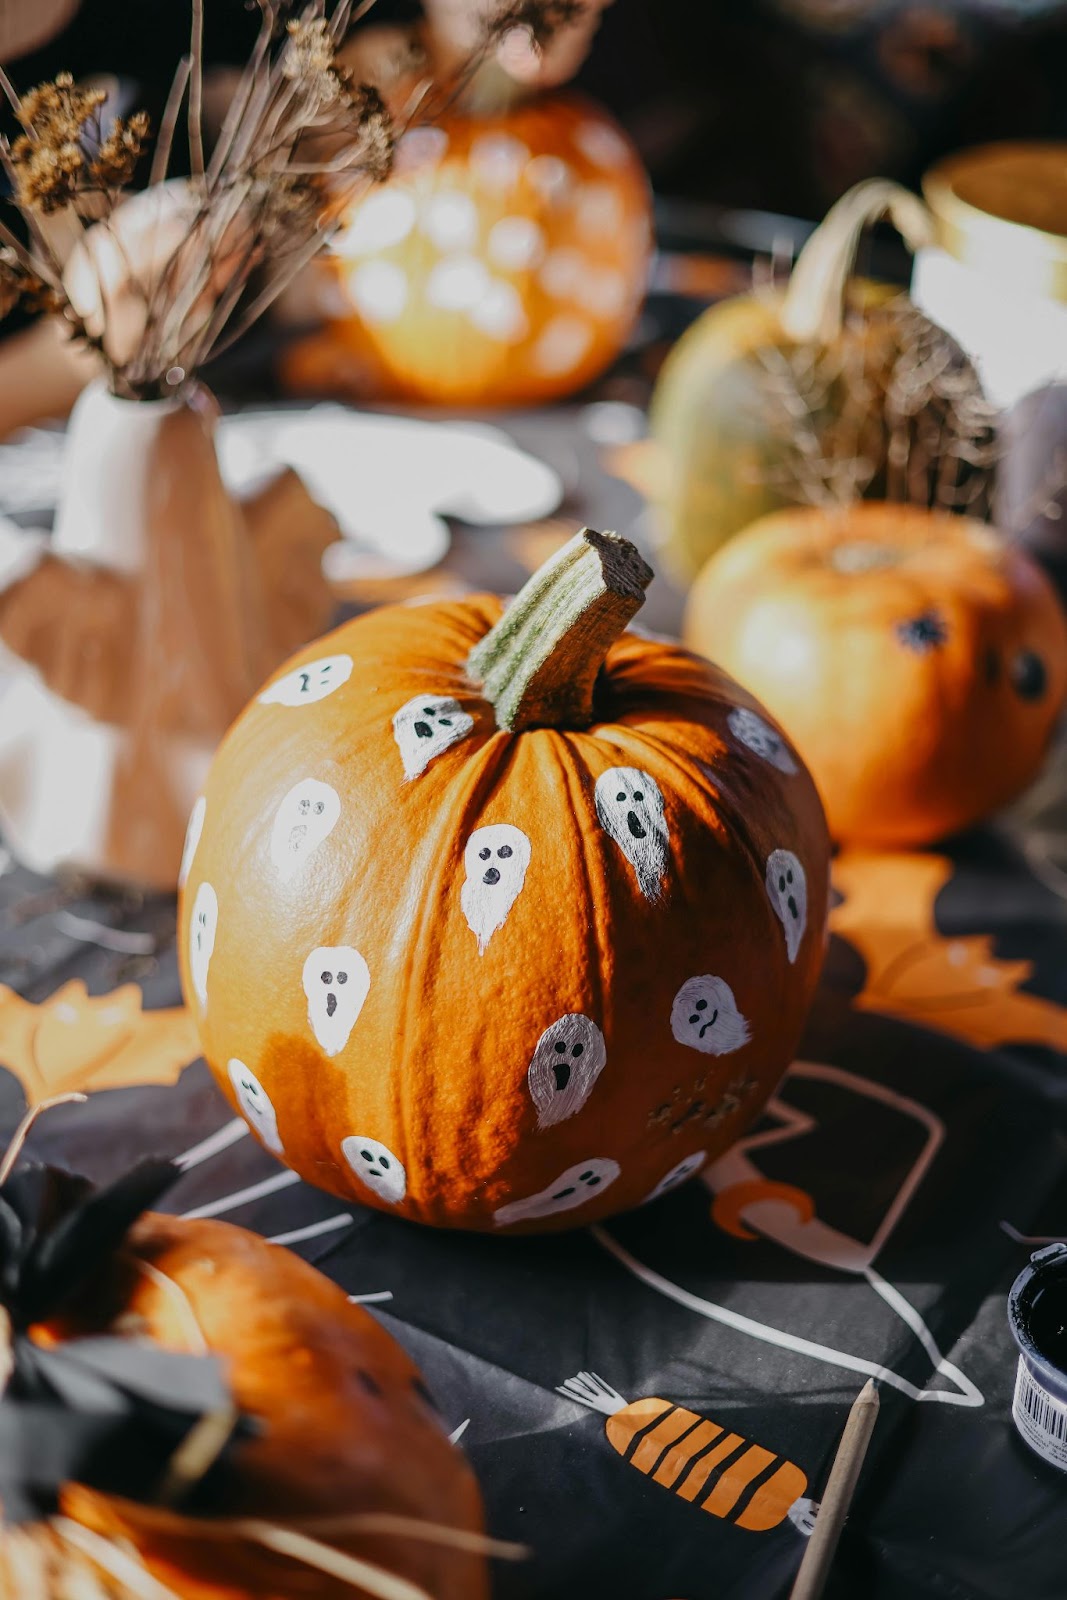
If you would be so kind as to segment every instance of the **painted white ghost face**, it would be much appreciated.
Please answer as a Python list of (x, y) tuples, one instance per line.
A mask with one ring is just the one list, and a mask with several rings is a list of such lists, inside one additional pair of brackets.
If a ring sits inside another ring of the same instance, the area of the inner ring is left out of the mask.
[(773, 908), (783, 926), (789, 963), (794, 963), (806, 928), (807, 908), (806, 878), (802, 865), (794, 852), (776, 848), (768, 857), (766, 869), (766, 888)]
[(706, 1161), (707, 1152), (699, 1151), (682, 1159), (663, 1176), (648, 1195), (643, 1203), (650, 1203), (680, 1186), (699, 1171)]
[(596, 1080), (606, 1063), (606, 1047), (602, 1032), (595, 1022), (582, 1014), (568, 1014), (553, 1022), (542, 1034), (535, 1048), (528, 1071), (529, 1090), (538, 1111), (538, 1128), (549, 1127), (575, 1114), (586, 1101)]
[(620, 1175), (620, 1167), (616, 1161), (606, 1158), (595, 1158), (568, 1168), (550, 1185), (540, 1193), (506, 1204), (494, 1213), (494, 1224), (500, 1226), (546, 1217), (577, 1208), (596, 1196)]
[(189, 953), (190, 971), (194, 989), (202, 1009), (206, 1009), (208, 973), (215, 942), (218, 922), (218, 902), (216, 892), (208, 882), (200, 884), (194, 903), (190, 926), (190, 942)]
[(347, 681), (353, 669), (352, 659), (348, 655), (340, 654), (319, 659), (293, 670), (271, 685), (259, 697), (260, 703), (294, 707), (315, 703), (327, 697)]
[(178, 880), (178, 887), (182, 888), (187, 882), (202, 834), (206, 815), (206, 799), (201, 795), (194, 804), (188, 822)]
[(748, 1022), (739, 1010), (730, 986), (720, 977), (708, 974), (690, 978), (681, 986), (673, 1002), (671, 1012), (671, 1030), (677, 1041), (704, 1053), (723, 1055), (737, 1050), (748, 1042), (750, 1035)]
[(755, 712), (747, 708), (736, 707), (728, 713), (727, 722), (730, 731), (739, 742), (782, 772), (791, 775), (798, 771), (798, 767), (781, 736)]
[(308, 859), (330, 834), (340, 817), (340, 798), (334, 789), (319, 779), (303, 779), (291, 788), (282, 800), (275, 815), (269, 847), (271, 860), (282, 881), (288, 882), (298, 873)]
[(381, 1142), (364, 1136), (352, 1135), (342, 1140), (341, 1149), (346, 1161), (361, 1182), (388, 1204), (397, 1205), (406, 1195), (406, 1171), (399, 1159)]
[(345, 1047), (368, 994), (370, 977), (366, 962), (360, 953), (350, 946), (318, 947), (308, 955), (303, 968), (303, 988), (307, 998), (309, 1023), (316, 1039), (325, 1054), (332, 1057)]
[(241, 1110), (252, 1128), (266, 1148), (279, 1155), (283, 1153), (282, 1143), (278, 1133), (276, 1114), (270, 1098), (256, 1077), (246, 1065), (238, 1059), (234, 1058), (228, 1062), (228, 1074)]
[(502, 926), (522, 888), (531, 856), (530, 840), (522, 831), (510, 824), (500, 823), (478, 828), (468, 839), (464, 853), (465, 880), (461, 893), (461, 906), (468, 925), (478, 940), (479, 952), (483, 954), (494, 932)]
[(394, 736), (402, 759), (405, 777), (410, 780), (422, 773), (432, 759), (470, 733), (474, 725), (473, 718), (462, 710), (455, 698), (420, 696), (409, 701), (396, 712), (393, 718)]
[(602, 773), (595, 784), (595, 804), (600, 824), (620, 848), (635, 872), (642, 896), (650, 900), (658, 899), (662, 891), (661, 881), (667, 866), (669, 841), (662, 794), (653, 777), (639, 769), (631, 767), (614, 767)]

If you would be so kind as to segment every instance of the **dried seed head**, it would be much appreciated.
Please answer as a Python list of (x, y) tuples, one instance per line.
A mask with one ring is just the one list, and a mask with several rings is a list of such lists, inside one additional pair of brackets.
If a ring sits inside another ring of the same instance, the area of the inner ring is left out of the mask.
[(149, 119), (146, 113), (138, 112), (125, 119), (116, 119), (108, 137), (101, 145), (89, 168), (90, 177), (96, 186), (106, 189), (120, 189), (130, 182), (142, 153), (150, 131)]
[(17, 114), (19, 122), (32, 135), (38, 139), (53, 142), (76, 139), (82, 128), (106, 100), (106, 93), (101, 90), (88, 90), (77, 87), (70, 73), (65, 72), (31, 90), (20, 99)]
[(383, 181), (392, 169), (395, 153), (396, 135), (393, 119), (379, 90), (374, 85), (362, 84), (347, 91), (347, 105), (350, 119), (356, 130), (352, 165), (375, 181)]

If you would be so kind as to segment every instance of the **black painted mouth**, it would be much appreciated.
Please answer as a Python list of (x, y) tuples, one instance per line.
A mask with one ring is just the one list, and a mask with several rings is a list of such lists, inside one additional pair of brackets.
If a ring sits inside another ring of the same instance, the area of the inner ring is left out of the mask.
[(415, 732), (418, 738), (431, 738), (433, 731), (429, 723), (420, 720), (415, 722), (414, 727)]
[(627, 824), (631, 835), (637, 839), (643, 839), (647, 836), (646, 831), (640, 822), (636, 814), (632, 810), (627, 813)]
[(483, 883), (492, 886), (496, 884), (500, 881), (500, 871), (494, 867), (490, 867), (483, 875)]
[(718, 1014), (718, 1008), (716, 1008), (707, 1022), (703, 1024), (699, 1031), (699, 1037), (702, 1039), (706, 1031), (714, 1024), (717, 1019)]
[(337, 997), (333, 992), (327, 994), (326, 1005), (327, 1016), (332, 1018), (337, 1008)]
[(799, 919), (799, 914), (798, 907), (795, 897), (790, 895), (787, 902), (790, 913), (794, 919)]
[(557, 1092), (563, 1091), (568, 1085), (571, 1074), (571, 1063), (565, 1060), (561, 1060), (553, 1063), (555, 1082)]

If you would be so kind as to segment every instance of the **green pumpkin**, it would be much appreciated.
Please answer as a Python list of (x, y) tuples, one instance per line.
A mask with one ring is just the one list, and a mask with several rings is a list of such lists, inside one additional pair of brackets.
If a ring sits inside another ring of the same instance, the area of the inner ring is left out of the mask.
[[(975, 515), (987, 485), (962, 461), (950, 484), (930, 441), (989, 431), (977, 378), (959, 347), (892, 289), (851, 277), (861, 233), (886, 211), (913, 249), (928, 236), (928, 215), (919, 199), (892, 183), (871, 179), (845, 194), (808, 241), (784, 290), (766, 289), (723, 301), (705, 312), (677, 343), (660, 371), (649, 420), (657, 451), (658, 506), (666, 556), (680, 576), (689, 577), (732, 535), (763, 515), (800, 502), (829, 507), (867, 497), (946, 506), (959, 487), (959, 508)], [(958, 417), (961, 393), (973, 401)]]

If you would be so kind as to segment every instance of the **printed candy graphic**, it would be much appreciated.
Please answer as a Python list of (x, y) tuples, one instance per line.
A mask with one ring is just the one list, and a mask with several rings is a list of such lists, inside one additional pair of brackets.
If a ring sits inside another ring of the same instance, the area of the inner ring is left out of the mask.
[(767, 1531), (780, 1525), (807, 1488), (807, 1477), (797, 1465), (686, 1408), (654, 1396), (629, 1403), (594, 1373), (581, 1372), (558, 1387), (557, 1392), (574, 1402), (605, 1415), (608, 1442), (629, 1464), (662, 1486), (713, 1515), (751, 1531)]
[(946, 1033), (987, 1051), (1007, 1042), (1045, 1044), (1067, 1054), (1067, 1010), (1022, 989), (1033, 971), (1030, 961), (1003, 961), (994, 955), (989, 935), (943, 936), (937, 928), (934, 911), (936, 897), (953, 875), (953, 863), (942, 856), (916, 853), (886, 855), (851, 850), (834, 862), (833, 883), (846, 899), (831, 912), (830, 930), (854, 946), (867, 966), (863, 991), (851, 1002), (857, 1009), (905, 1018), (931, 1030)]

